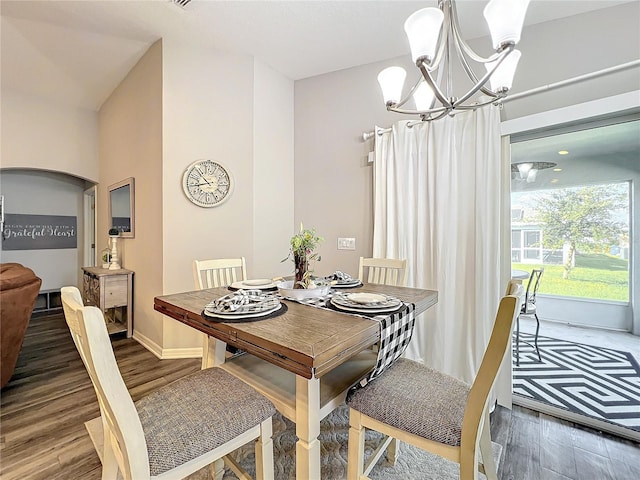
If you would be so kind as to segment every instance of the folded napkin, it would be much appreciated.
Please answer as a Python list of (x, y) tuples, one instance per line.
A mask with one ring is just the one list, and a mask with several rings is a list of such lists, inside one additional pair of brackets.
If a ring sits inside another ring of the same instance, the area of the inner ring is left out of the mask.
[(241, 289), (217, 299), (206, 305), (205, 310), (216, 313), (233, 313), (240, 314), (257, 313), (269, 310), (278, 307), (280, 300), (272, 293), (267, 293), (258, 289), (249, 289), (247, 290)]
[(329, 277), (333, 280), (337, 280), (339, 282), (348, 282), (353, 280), (351, 276), (348, 274), (340, 271), (336, 271)]

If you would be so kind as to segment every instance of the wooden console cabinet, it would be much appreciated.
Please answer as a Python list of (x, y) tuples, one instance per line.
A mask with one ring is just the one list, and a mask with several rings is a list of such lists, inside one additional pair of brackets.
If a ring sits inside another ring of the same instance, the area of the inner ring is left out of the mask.
[(125, 269), (112, 270), (95, 267), (83, 267), (83, 300), (86, 305), (98, 306), (104, 313), (109, 334), (113, 334), (126, 331), (127, 337), (131, 337), (133, 329), (133, 271)]

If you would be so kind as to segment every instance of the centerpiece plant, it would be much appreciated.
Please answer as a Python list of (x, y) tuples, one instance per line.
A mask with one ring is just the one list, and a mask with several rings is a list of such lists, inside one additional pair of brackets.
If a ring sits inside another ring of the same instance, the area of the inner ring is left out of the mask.
[(311, 262), (315, 260), (320, 261), (321, 257), (318, 253), (314, 251), (324, 239), (316, 233), (315, 229), (305, 229), (301, 222), (299, 232), (291, 237), (289, 255), (283, 261), (292, 258), (294, 262), (294, 272), (295, 276), (294, 289), (311, 288), (315, 286), (312, 281), (312, 275), (313, 271), (309, 268)]

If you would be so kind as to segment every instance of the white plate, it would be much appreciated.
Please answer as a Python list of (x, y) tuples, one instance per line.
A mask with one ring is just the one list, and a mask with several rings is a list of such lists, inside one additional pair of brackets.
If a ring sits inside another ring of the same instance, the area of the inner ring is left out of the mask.
[(251, 279), (253, 280), (248, 280), (242, 281), (243, 284), (249, 286), (264, 286), (273, 283), (271, 279)]
[(362, 285), (362, 282), (358, 279), (354, 279), (356, 280), (352, 280), (345, 282), (339, 282), (337, 283), (332, 285), (332, 287), (337, 288), (346, 288), (358, 286)]
[(368, 293), (360, 292), (358, 293), (350, 293), (345, 295), (346, 298), (352, 302), (356, 303), (361, 304), (382, 303), (387, 301), (387, 297), (383, 295), (372, 293)]
[(293, 289), (294, 281), (285, 281), (277, 284), (278, 292), (284, 297), (299, 300), (306, 298), (315, 298), (327, 295), (330, 291), (331, 285), (326, 285), (319, 287), (308, 289)]
[[(234, 289), (245, 289), (243, 290), (252, 289), (259, 289), (261, 290), (273, 288), (275, 289), (276, 283), (271, 280), (263, 279), (256, 280), (236, 281), (229, 286)], [(266, 281), (267, 283), (262, 284), (250, 285), (246, 282), (259, 281)]]
[(204, 310), (204, 315), (217, 318), (228, 319), (232, 319), (253, 318), (257, 317), (266, 316), (276, 311), (281, 308), (281, 303), (278, 306), (262, 312), (252, 313), (246, 314), (224, 313), (215, 313)]
[(335, 303), (332, 297), (331, 302), (333, 306), (340, 310), (357, 313), (369, 314), (373, 314), (393, 312), (398, 310), (404, 305), (400, 304), (389, 307), (381, 308), (365, 308), (349, 307)]
[(356, 308), (360, 310), (395, 308), (399, 307), (402, 303), (401, 299), (389, 296), (384, 296), (384, 301), (373, 303), (358, 303), (353, 301), (348, 298), (348, 295), (342, 294), (337, 294), (332, 299), (333, 303), (345, 307), (352, 308)]

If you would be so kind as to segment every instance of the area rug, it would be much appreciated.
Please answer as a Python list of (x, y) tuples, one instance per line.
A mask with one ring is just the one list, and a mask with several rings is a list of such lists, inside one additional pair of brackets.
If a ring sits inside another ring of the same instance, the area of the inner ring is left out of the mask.
[(538, 337), (538, 345), (542, 359), (540, 363), (532, 346), (526, 344), (522, 340), (533, 344), (534, 334), (520, 333), (520, 367), (513, 365), (513, 394), (532, 399), (578, 414), (605, 421), (640, 432), (640, 366), (630, 353), (606, 348), (586, 345), (545, 337)]
[[(459, 468), (458, 464), (428, 453), (404, 443), (400, 443), (396, 466), (391, 466), (383, 456), (368, 476), (373, 480), (450, 480), (459, 479)], [(325, 418), (321, 423), (321, 430), (319, 438), (321, 443), (321, 480), (341, 480), (346, 479), (348, 437), (348, 407), (341, 406)], [(295, 424), (277, 414), (273, 418), (274, 428), (273, 436), (275, 471), (275, 480), (295, 480)], [(255, 471), (255, 460), (253, 446), (245, 446), (231, 455), (252, 475)], [(378, 445), (381, 436), (378, 432), (367, 431), (365, 443), (365, 458), (369, 457)], [(499, 463), (502, 447), (494, 442), (493, 447), (496, 467)], [(225, 470), (224, 480), (230, 480), (238, 478), (229, 470)], [(486, 479), (484, 475), (480, 474), (479, 479)]]
[[(401, 442), (395, 466), (391, 466), (383, 456), (369, 474), (371, 480), (459, 480), (459, 465)], [(321, 442), (321, 480), (346, 480), (348, 440), (348, 408), (343, 405), (327, 416), (321, 423), (321, 430), (319, 438)], [(295, 480), (295, 424), (276, 413), (273, 418), (274, 480)], [(233, 452), (231, 456), (255, 479), (255, 452), (252, 442)], [(101, 417), (84, 423), (101, 462), (103, 449), (103, 438)], [(381, 436), (378, 432), (367, 431), (365, 443), (365, 458), (369, 458), (378, 444)], [(210, 480), (209, 467), (205, 467), (188, 476), (185, 480)], [(492, 443), (495, 465), (499, 466), (502, 450), (502, 445)], [(237, 476), (226, 467), (223, 480), (236, 480)], [(116, 480), (124, 480), (119, 471)], [(479, 479), (486, 480), (484, 474), (479, 474)]]

